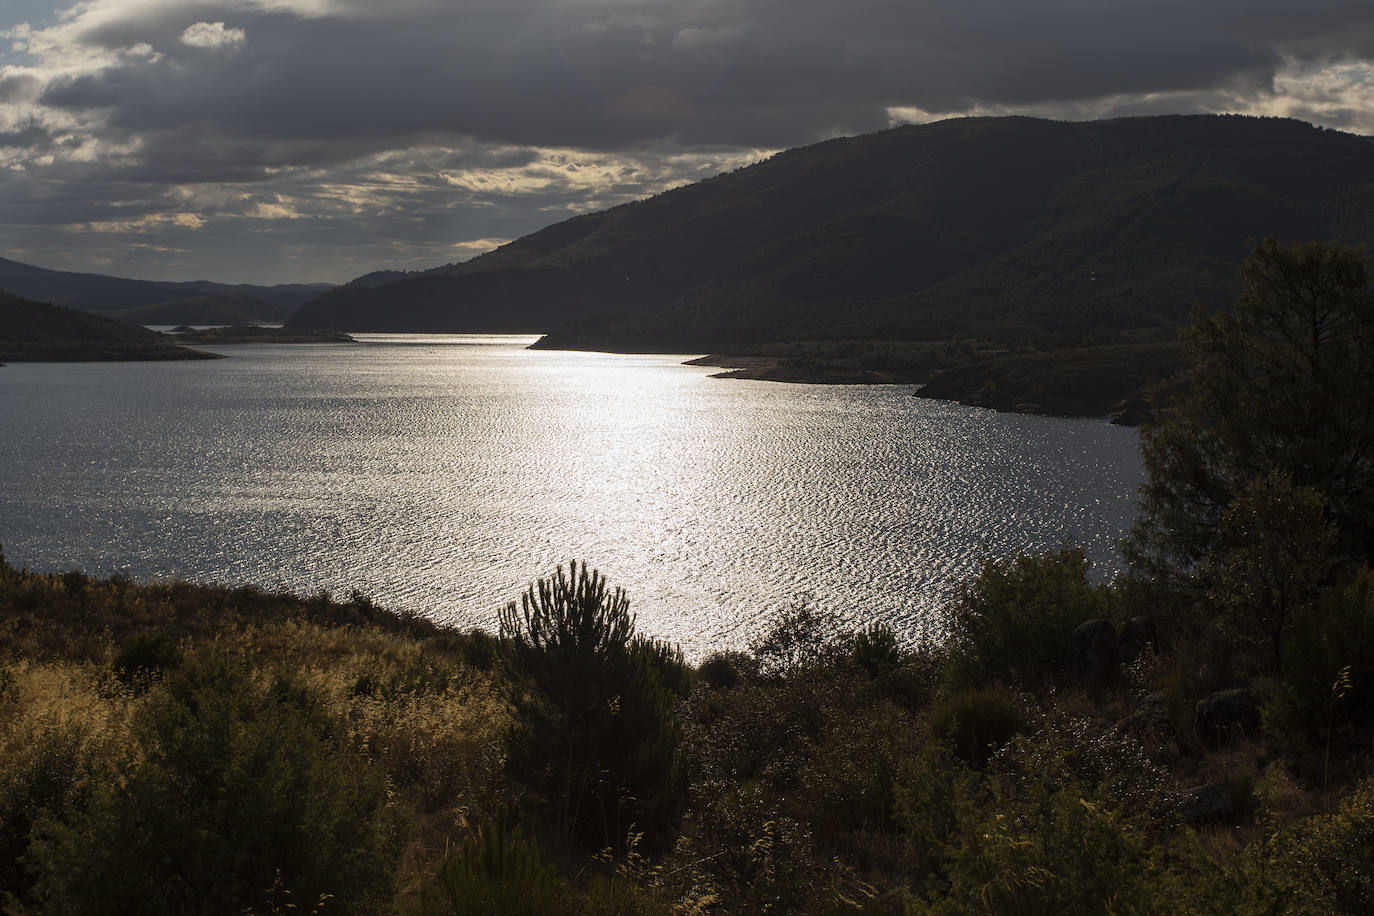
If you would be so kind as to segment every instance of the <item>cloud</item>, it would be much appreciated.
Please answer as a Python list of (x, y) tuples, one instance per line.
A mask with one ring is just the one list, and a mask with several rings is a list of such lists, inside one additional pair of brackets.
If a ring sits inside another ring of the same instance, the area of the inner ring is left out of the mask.
[[(245, 42), (246, 32), (240, 28), (227, 28), (223, 22), (197, 22), (187, 27), (180, 35), (180, 39), (183, 44), (193, 47), (210, 49), (232, 47), (237, 47)], [(135, 47), (151, 47), (144, 42)]]
[[(0, 239), (15, 245), (33, 225), (119, 223), (166, 210), (174, 188), (198, 189), (178, 206), (206, 221), (199, 229), (153, 220), (148, 232), (191, 233), (190, 247), (236, 225), (255, 227), (238, 245), (282, 245), (268, 224), (291, 230), (311, 252), (338, 243), (396, 258), (396, 238), (417, 258), (448, 258), (463, 241), (516, 237), (564, 214), (640, 196), (783, 147), (912, 120), (971, 113), (1086, 117), (1164, 111), (1242, 111), (1299, 116), (1344, 129), (1374, 133), (1374, 9), (1353, 0), (1005, 0), (574, 0), (467, 0), (460, 10), (436, 0), (86, 0), (46, 29), (10, 25), (0, 37), (25, 45), (24, 64), (0, 67)], [(142, 213), (109, 214), (111, 188)]]

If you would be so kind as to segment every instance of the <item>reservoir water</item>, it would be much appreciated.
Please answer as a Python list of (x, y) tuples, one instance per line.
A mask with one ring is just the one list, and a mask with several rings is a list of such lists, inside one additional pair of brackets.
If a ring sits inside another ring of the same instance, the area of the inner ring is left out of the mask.
[(12, 364), (0, 370), (0, 542), (10, 562), (40, 569), (257, 584), (305, 593), (360, 591), (387, 607), (411, 609), (453, 624), (494, 628), (497, 608), (561, 562), (583, 558), (628, 592), (640, 631), (679, 642), (690, 655), (744, 645), (785, 605), (806, 596), (855, 625), (884, 619), (912, 638), (938, 623), (940, 606), (985, 557), (1081, 543), (1103, 576), (1115, 569), (1115, 545), (1130, 525), (1141, 475), (1135, 433), (1104, 422), (1017, 416), (914, 398), (912, 386), (813, 386), (716, 379), (673, 356), (626, 356), (525, 350), (530, 338), (374, 335), (349, 345), (219, 347), (230, 359), (182, 363)]

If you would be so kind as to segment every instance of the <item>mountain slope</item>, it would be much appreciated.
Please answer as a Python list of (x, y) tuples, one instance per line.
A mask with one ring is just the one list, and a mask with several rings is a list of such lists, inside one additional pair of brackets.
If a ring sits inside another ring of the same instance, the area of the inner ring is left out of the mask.
[(145, 281), (94, 274), (51, 270), (0, 258), (0, 289), (25, 298), (82, 310), (123, 311), (207, 295), (233, 296), (245, 303), (251, 301), (258, 303), (254, 320), (280, 320), (286, 313), (330, 288), (330, 284), (283, 284), (274, 286), (234, 285), (202, 281), (180, 282)]
[(171, 360), (215, 358), (209, 354), (178, 346), (162, 335), (116, 319), (29, 300), (0, 291), (0, 360), (29, 361)]
[(97, 313), (140, 325), (211, 324), (216, 325), (232, 325), (283, 321), (289, 314), (288, 308), (246, 296), (207, 293), (179, 299), (155, 303), (131, 309), (111, 310), (98, 310)]
[(1218, 116), (1170, 116), (1075, 123), (1020, 118), (960, 119), (831, 141), (785, 152), (759, 164), (641, 201), (559, 223), (444, 272), (373, 286), (341, 287), (300, 308), (291, 324), (352, 330), (469, 331), (552, 331), (544, 346), (687, 352), (736, 348), (778, 339), (927, 339), (1061, 335), (1178, 324), (1197, 303), (1218, 307), (1234, 297), (1234, 273), (1253, 236), (1374, 241), (1374, 141), (1287, 120)]

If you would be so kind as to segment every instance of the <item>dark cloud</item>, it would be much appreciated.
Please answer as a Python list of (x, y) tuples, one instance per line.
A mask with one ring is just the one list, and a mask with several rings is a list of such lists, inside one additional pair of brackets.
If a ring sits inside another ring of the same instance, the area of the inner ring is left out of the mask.
[[(303, 18), (285, 13), (169, 4), (134, 19), (101, 24), (81, 37), (112, 52), (145, 44), (156, 57), (128, 56), (93, 74), (52, 82), (42, 102), (65, 109), (104, 108), (114, 128), (142, 131), (199, 124), (238, 137), (347, 142), (383, 137), (395, 143), (428, 131), (470, 136), (493, 142), (619, 150), (657, 139), (761, 146), (800, 143), (837, 130), (864, 130), (883, 124), (892, 104), (945, 112), (978, 105), (1020, 105), (1117, 95), (1238, 88), (1254, 94), (1270, 84), (1285, 52), (1310, 56), (1357, 53), (1370, 37), (1371, 9), (1346, 2), (1283, 3), (1003, 2), (858, 3), (747, 1), (733, 4), (597, 3), (570, 5), (522, 2), (466, 4), (463, 15), (432, 10), (394, 18)], [(234, 47), (196, 47), (181, 38), (203, 16), (244, 36)]]
[(30, 75), (15, 75), (17, 76), (0, 77), (0, 104), (11, 104), (31, 101), (39, 95), (42, 85), (39, 79)]

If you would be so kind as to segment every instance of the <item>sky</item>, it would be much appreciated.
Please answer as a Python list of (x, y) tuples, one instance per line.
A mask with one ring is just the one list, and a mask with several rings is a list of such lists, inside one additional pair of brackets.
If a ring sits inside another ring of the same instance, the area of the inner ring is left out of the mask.
[(0, 256), (42, 266), (145, 278), (257, 283), (343, 281), (375, 269), (421, 269), (462, 260), (572, 215), (640, 198), (821, 139), (964, 115), (1024, 114), (1073, 120), (1142, 114), (1233, 112), (1285, 116), (1362, 134), (1374, 134), (1374, 4), (1367, 0), (88, 0), (82, 3), (0, 0)]

